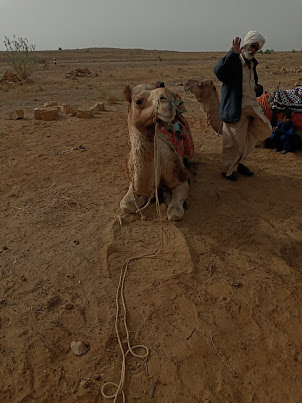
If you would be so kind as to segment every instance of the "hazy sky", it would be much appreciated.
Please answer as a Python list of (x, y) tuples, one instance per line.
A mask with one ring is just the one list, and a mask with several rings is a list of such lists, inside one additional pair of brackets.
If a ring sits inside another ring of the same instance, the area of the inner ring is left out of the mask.
[(36, 50), (55, 50), (59, 48), (68, 49), (95, 47), (135, 48), (186, 51), (226, 51), (230, 48), (233, 37), (237, 36), (244, 37), (248, 30), (257, 30), (267, 39), (263, 49), (288, 50), (302, 50), (302, 0), (256, 0), (252, 1), (226, 0), (0, 0), (0, 50), (4, 50), (4, 36), (12, 38), (13, 34), (27, 38), (31, 44), (36, 44)]

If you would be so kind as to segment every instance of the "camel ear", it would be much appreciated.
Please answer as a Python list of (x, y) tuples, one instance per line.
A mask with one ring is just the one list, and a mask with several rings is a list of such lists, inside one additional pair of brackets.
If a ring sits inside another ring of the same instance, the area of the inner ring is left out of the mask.
[(124, 89), (124, 93), (126, 101), (128, 101), (130, 104), (132, 100), (132, 91), (129, 85), (130, 84), (127, 84)]

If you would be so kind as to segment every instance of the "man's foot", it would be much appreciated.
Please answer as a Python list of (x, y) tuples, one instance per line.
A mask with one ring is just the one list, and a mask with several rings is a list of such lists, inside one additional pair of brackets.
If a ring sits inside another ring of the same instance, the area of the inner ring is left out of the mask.
[(226, 173), (222, 172), (222, 176), (229, 180), (233, 181), (237, 181), (238, 179), (235, 173), (234, 172), (230, 175), (227, 176)]
[(237, 172), (238, 172), (246, 176), (253, 176), (254, 174), (254, 172), (252, 171), (246, 166), (240, 163), (238, 165)]
[(287, 150), (283, 150), (282, 149), (281, 154), (286, 154), (287, 152)]

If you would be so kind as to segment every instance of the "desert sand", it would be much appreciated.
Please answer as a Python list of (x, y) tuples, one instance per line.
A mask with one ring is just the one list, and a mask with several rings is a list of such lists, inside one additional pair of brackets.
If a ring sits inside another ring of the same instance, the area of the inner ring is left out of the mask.
[[(147, 220), (141, 220), (139, 215), (120, 217), (119, 203), (127, 190), (126, 160), (129, 149), (127, 121), (127, 105), (123, 97), (123, 86), (163, 80), (169, 89), (180, 94), (188, 111), (185, 115), (194, 139), (196, 168), (191, 178), (190, 198), (183, 221), (174, 224), (165, 220), (165, 205), (161, 206), (168, 245), (158, 257), (134, 261), (129, 266), (125, 282), (125, 296), (131, 344), (144, 344), (150, 352), (147, 362), (128, 356), (124, 390), (127, 402), (187, 403), (192, 402), (302, 402), (302, 213), (302, 151), (282, 155), (269, 149), (257, 148), (249, 155), (248, 166), (256, 173), (252, 178), (240, 177), (237, 183), (226, 181), (220, 174), (222, 138), (209, 127), (194, 95), (185, 93), (182, 84), (188, 79), (213, 78), (218, 89), (221, 86), (211, 71), (223, 53), (180, 53), (176, 52), (110, 49), (86, 49), (36, 53), (49, 62), (48, 69), (41, 64), (28, 84), (0, 85), (1, 226), (0, 243), (0, 402), (104, 402), (100, 389), (105, 382), (119, 383), (122, 361), (114, 327), (116, 310), (115, 299), (122, 265), (131, 257), (159, 250), (161, 243), (161, 226), (153, 203), (146, 212)], [(280, 80), (282, 89), (290, 88), (302, 78), (294, 69), (302, 65), (302, 52), (276, 52), (257, 56), (259, 80), (267, 91), (273, 90)], [(88, 119), (63, 116), (54, 121), (33, 120), (33, 110), (48, 101), (91, 107), (96, 102), (105, 102), (105, 110)], [(83, 356), (76, 356), (71, 349), (71, 341), (84, 341), (90, 348)], [(77, 68), (88, 68), (96, 77), (65, 78), (66, 74)], [(7, 121), (5, 112), (24, 108), (25, 119)], [(8, 67), (3, 51), (0, 55), (0, 77)], [(115, 97), (118, 103), (108, 104), (107, 97)]]

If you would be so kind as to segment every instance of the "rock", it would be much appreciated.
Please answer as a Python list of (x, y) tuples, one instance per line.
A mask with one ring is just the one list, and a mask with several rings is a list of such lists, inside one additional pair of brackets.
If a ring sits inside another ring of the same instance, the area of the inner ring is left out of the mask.
[(6, 71), (5, 70), (3, 76), (0, 80), (0, 83), (19, 82), (20, 82), (20, 79), (14, 73)]
[(50, 121), (55, 120), (58, 116), (58, 109), (56, 108), (40, 108), (40, 113), (42, 120), (46, 121)]
[(48, 107), (46, 108), (35, 108), (34, 111), (34, 119), (37, 120), (51, 121), (54, 120), (58, 117), (58, 108), (54, 107), (50, 108)]
[(80, 386), (86, 389), (89, 387), (89, 380), (87, 379), (82, 379), (80, 383)]
[(105, 110), (105, 106), (104, 103), (98, 102), (96, 104), (95, 102), (94, 108), (98, 109), (96, 110), (99, 111), (103, 111)]
[(78, 109), (77, 111), (77, 115), (75, 115), (79, 118), (86, 118), (86, 119), (90, 117), (91, 117), (91, 109)]
[(57, 102), (55, 101), (48, 101), (50, 102), (45, 102), (44, 104), (44, 108), (49, 107), (57, 106)]
[(23, 119), (24, 117), (24, 110), (22, 109), (18, 110), (11, 111), (6, 113), (8, 119), (11, 120)]
[(100, 380), (101, 379), (100, 375), (94, 375), (94, 379), (96, 380)]
[(64, 115), (71, 116), (69, 115), (74, 116), (77, 114), (78, 106), (79, 105), (62, 104), (60, 107), (60, 110)]
[(34, 111), (34, 119), (37, 120), (42, 120), (41, 114), (40, 110), (43, 108), (35, 108)]
[(75, 355), (80, 356), (88, 352), (89, 348), (89, 344), (85, 342), (81, 341), (72, 341), (71, 344), (71, 349), (74, 353)]
[(108, 97), (107, 99), (107, 103), (110, 104), (116, 104), (117, 101), (115, 97)]

